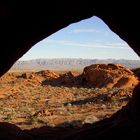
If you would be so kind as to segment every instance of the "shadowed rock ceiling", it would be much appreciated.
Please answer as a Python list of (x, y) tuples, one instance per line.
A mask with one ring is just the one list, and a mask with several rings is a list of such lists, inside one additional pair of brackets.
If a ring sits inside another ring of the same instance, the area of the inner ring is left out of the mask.
[[(131, 4), (131, 6), (125, 5), (120, 4), (122, 3), (103, 3), (98, 4), (94, 3), (90, 3), (87, 1), (82, 2), (82, 1), (78, 4), (72, 1), (63, 3), (59, 3), (53, 2), (52, 4), (48, 3), (47, 4), (40, 1), (31, 3), (27, 2), (20, 2), (14, 0), (10, 2), (0, 2), (0, 20), (1, 18), (0, 27), (1, 40), (0, 53), (1, 51), (0, 60), (0, 76), (4, 74), (13, 64), (17, 60), (25, 53), (35, 44), (53, 33), (69, 25), (69, 24), (77, 22), (84, 19), (89, 18), (95, 15), (102, 19), (109, 27), (111, 30), (117, 34), (132, 47), (132, 48), (140, 57), (140, 48), (139, 33), (140, 31), (139, 10), (136, 5)], [(132, 99), (128, 105), (121, 110), (114, 114), (110, 119), (104, 120), (98, 123), (94, 126), (89, 127), (85, 126), (82, 130), (78, 130), (70, 131), (69, 138), (62, 137), (65, 139), (91, 139), (106, 138), (111, 139), (115, 137), (118, 138), (135, 138), (139, 133), (139, 102), (140, 98), (138, 92), (140, 92), (139, 86), (138, 85), (134, 91), (134, 95)], [(1, 123), (0, 128), (0, 138), (5, 139), (39, 139), (52, 138), (56, 139), (61, 134), (62, 130), (56, 131), (53, 130), (53, 134), (47, 135), (47, 128), (42, 128), (28, 131), (27, 129), (23, 131), (16, 127), (10, 124)]]

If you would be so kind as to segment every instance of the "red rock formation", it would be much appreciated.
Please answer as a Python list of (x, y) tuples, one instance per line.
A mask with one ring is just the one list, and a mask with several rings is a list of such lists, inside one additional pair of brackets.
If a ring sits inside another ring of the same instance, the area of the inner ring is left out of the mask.
[(59, 77), (59, 74), (55, 73), (55, 72), (48, 70), (42, 70), (44, 71), (40, 71), (35, 74), (38, 74), (47, 79), (54, 79)]
[(61, 81), (63, 84), (68, 84), (68, 85), (76, 83), (75, 82), (75, 77), (74, 73), (73, 73), (70, 71), (64, 74), (60, 75)]
[(30, 79), (34, 78), (34, 75), (30, 73), (24, 73), (19, 77), (26, 79)]
[(86, 79), (86, 80), (88, 83), (89, 84), (96, 87), (103, 87), (110, 88), (114, 87), (123, 88), (127, 88), (132, 87), (137, 85), (138, 83), (137, 77), (133, 74), (133, 72), (126, 68), (118, 64), (97, 64), (89, 66), (88, 66), (84, 68), (83, 74)]
[[(139, 8), (137, 2), (132, 1), (130, 5), (128, 0), (125, 4), (118, 2), (111, 2), (107, 3), (107, 1), (97, 4), (95, 0), (93, 4), (88, 1), (81, 1), (77, 4), (73, 1), (62, 3), (59, 0), (57, 4), (52, 0), (52, 4), (48, 3), (46, 4), (40, 1), (36, 2), (22, 2), (14, 0), (12, 1), (2, 1), (0, 5), (0, 32), (1, 36), (0, 41), (2, 45), (0, 49), (1, 50), (0, 61), (0, 76), (4, 74), (13, 64), (17, 60), (35, 44), (53, 33), (67, 26), (72, 23), (88, 18), (95, 15), (104, 20), (104, 22), (108, 25), (110, 29), (116, 33), (132, 47), (135, 52), (140, 56), (140, 44), (139, 35), (140, 31)], [(67, 136), (69, 132), (69, 139), (89, 139), (116, 139), (139, 139), (140, 129), (139, 130), (140, 122), (140, 93), (140, 88), (137, 88), (131, 102), (129, 104), (126, 108), (121, 110), (110, 119), (104, 120), (89, 128), (85, 127), (79, 130), (72, 130), (72, 132), (65, 130), (65, 135), (64, 137), (64, 130), (57, 131), (50, 131), (46, 128), (31, 130), (24, 131), (25, 133), (30, 135), (33, 139), (61, 139), (63, 138), (68, 140)], [(16, 129), (12, 128), (10, 124), (5, 124), (7, 125), (0, 124), (0, 139), (26, 139), (23, 135), (17, 138), (17, 133), (7, 133), (10, 132), (22, 132), (20, 131), (16, 131)], [(52, 133), (49, 135), (50, 132)]]

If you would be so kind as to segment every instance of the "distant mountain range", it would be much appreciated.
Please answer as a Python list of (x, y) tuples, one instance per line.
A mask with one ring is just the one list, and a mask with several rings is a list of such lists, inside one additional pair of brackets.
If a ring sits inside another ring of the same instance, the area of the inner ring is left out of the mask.
[(56, 58), (54, 59), (38, 59), (23, 61), (17, 61), (13, 66), (11, 69), (12, 70), (42, 70), (46, 69), (51, 70), (81, 70), (86, 66), (93, 64), (100, 64), (117, 63), (122, 64), (124, 66), (131, 69), (135, 68), (139, 68), (140, 66), (140, 60), (132, 60), (118, 59), (120, 60), (114, 59), (102, 59), (104, 60), (96, 59), (90, 59), (72, 58)]

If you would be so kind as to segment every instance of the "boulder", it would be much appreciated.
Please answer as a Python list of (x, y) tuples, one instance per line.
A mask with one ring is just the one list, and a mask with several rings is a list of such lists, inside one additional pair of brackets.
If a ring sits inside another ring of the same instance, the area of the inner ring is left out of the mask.
[(75, 77), (74, 73), (73, 73), (70, 71), (66, 73), (61, 75), (60, 78), (61, 76), (61, 82), (64, 84), (71, 84), (75, 83)]
[(119, 64), (95, 64), (88, 66), (84, 68), (83, 73), (84, 78), (85, 78), (87, 83), (92, 86), (100, 88), (102, 87), (111, 88), (115, 87), (120, 88), (129, 88), (137, 85), (138, 83), (138, 79), (131, 70), (130, 70)]

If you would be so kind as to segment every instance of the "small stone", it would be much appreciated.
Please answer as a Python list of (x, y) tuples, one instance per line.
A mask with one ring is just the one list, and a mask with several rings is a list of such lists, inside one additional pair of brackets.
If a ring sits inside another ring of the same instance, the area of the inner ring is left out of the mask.
[(87, 123), (91, 124), (98, 121), (100, 120), (96, 117), (94, 116), (87, 116), (83, 122), (84, 124)]
[(68, 103), (67, 106), (72, 106), (72, 104), (70, 103)]
[(107, 107), (104, 103), (101, 107), (104, 109), (108, 108)]

